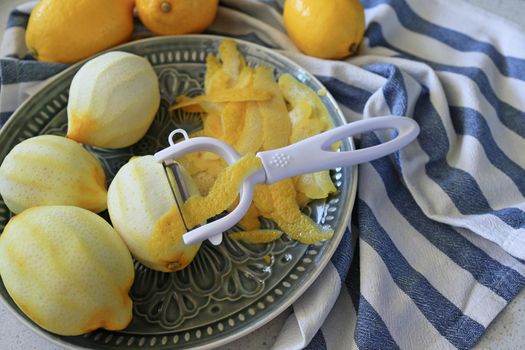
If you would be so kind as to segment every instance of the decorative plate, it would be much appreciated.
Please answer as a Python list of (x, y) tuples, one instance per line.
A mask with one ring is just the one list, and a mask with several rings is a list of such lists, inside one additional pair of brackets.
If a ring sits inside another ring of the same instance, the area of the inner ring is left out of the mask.
[[(6, 305), (29, 326), (48, 339), (66, 347), (108, 349), (131, 349), (146, 348), (167, 349), (210, 348), (229, 342), (260, 327), (290, 306), (311, 284), (332, 256), (344, 232), (354, 200), (356, 185), (356, 169), (336, 169), (332, 175), (338, 191), (326, 200), (313, 202), (304, 210), (318, 223), (331, 226), (336, 232), (331, 240), (315, 245), (303, 245), (286, 238), (264, 245), (250, 245), (225, 238), (223, 243), (217, 247), (205, 243), (189, 267), (177, 273), (163, 273), (151, 270), (135, 261), (136, 278), (130, 293), (134, 303), (132, 323), (124, 331), (112, 332), (100, 329), (79, 337), (61, 337), (41, 329), (26, 317), (15, 304), (0, 281), (0, 296)], [(166, 146), (168, 134), (177, 127), (191, 131), (202, 127), (199, 115), (180, 110), (169, 112), (168, 108), (179, 94), (196, 95), (203, 91), (206, 57), (208, 53), (215, 53), (223, 37), (196, 35), (193, 36), (158, 37), (125, 44), (114, 49), (141, 55), (149, 60), (158, 75), (162, 99), (160, 109), (151, 127), (143, 139), (131, 147), (115, 150), (87, 147), (101, 161), (110, 181), (118, 170), (131, 156), (151, 154)], [(29, 138), (41, 134), (65, 135), (67, 127), (67, 112), (68, 90), (73, 77), (82, 63), (69, 68), (54, 78), (40, 91), (26, 101), (14, 114), (0, 132), (0, 162), (17, 143)], [(271, 66), (277, 76), (283, 73), (290, 73), (315, 91), (323, 90), (322, 84), (306, 71), (289, 60), (270, 50), (248, 42), (237, 41), (239, 48), (249, 64)], [(344, 124), (344, 118), (333, 98), (328, 94), (321, 98), (327, 107), (336, 125)], [(12, 215), (4, 203), (0, 201), (0, 231)], [(342, 150), (354, 149), (351, 140), (342, 143)], [(263, 225), (269, 227), (273, 224), (266, 220)]]

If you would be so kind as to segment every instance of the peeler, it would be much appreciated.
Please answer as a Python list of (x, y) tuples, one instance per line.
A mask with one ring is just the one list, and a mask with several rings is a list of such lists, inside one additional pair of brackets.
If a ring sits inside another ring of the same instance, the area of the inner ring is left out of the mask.
[[(262, 160), (262, 167), (245, 179), (240, 190), (240, 200), (236, 208), (228, 214), (212, 222), (189, 230), (182, 236), (185, 244), (198, 244), (207, 239), (216, 246), (222, 242), (222, 234), (239, 222), (248, 210), (252, 200), (255, 185), (261, 183), (272, 184), (286, 178), (318, 171), (350, 166), (374, 160), (387, 155), (407, 145), (415, 139), (419, 133), (419, 126), (415, 121), (406, 117), (392, 116), (381, 116), (349, 123), (282, 148), (259, 152), (255, 155)], [(153, 155), (155, 160), (164, 165), (179, 211), (181, 203), (187, 199), (188, 194), (177, 166), (176, 160), (187, 154), (200, 151), (206, 151), (218, 154), (230, 165), (234, 164), (240, 157), (239, 153), (229, 145), (215, 138), (203, 137), (189, 138), (187, 132), (182, 129), (176, 129), (168, 136), (169, 146)], [(367, 148), (340, 152), (331, 150), (332, 145), (341, 140), (360, 134), (385, 129), (394, 129), (397, 133), (394, 138), (386, 142)], [(185, 140), (175, 143), (174, 139), (177, 134), (181, 134)]]

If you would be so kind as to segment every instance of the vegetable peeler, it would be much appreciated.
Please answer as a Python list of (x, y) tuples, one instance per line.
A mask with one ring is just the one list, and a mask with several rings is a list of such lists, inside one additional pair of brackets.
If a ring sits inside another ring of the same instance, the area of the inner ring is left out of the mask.
[[(214, 221), (187, 231), (183, 236), (185, 244), (197, 244), (207, 239), (215, 245), (222, 243), (222, 234), (240, 221), (249, 208), (253, 197), (254, 186), (259, 183), (272, 184), (286, 178), (313, 172), (341, 167), (346, 167), (370, 161), (387, 155), (407, 145), (415, 139), (419, 133), (419, 125), (413, 120), (405, 117), (391, 116), (381, 116), (354, 122), (334, 128), (323, 133), (310, 137), (288, 146), (272, 150), (259, 152), (255, 155), (260, 158), (263, 166), (244, 181), (240, 193), (240, 201), (236, 208), (228, 214)], [(169, 146), (154, 155), (156, 162), (163, 163), (180, 212), (180, 201), (186, 201), (188, 192), (185, 188), (183, 180), (173, 163), (179, 158), (187, 154), (200, 151), (206, 151), (218, 154), (230, 165), (234, 164), (240, 157), (237, 151), (227, 144), (215, 138), (203, 137), (190, 138), (184, 129), (176, 129), (168, 136)], [(358, 134), (385, 129), (394, 129), (397, 133), (396, 137), (386, 142), (367, 148), (342, 152), (332, 151), (331, 146), (341, 140)], [(175, 144), (174, 138), (177, 134), (181, 134), (185, 139)]]

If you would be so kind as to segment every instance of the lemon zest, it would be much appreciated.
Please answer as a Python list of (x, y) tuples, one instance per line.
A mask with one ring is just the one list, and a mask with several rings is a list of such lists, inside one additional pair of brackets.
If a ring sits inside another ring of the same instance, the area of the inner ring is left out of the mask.
[(283, 232), (278, 230), (253, 230), (249, 231), (234, 232), (229, 234), (229, 237), (235, 240), (239, 240), (248, 243), (258, 244), (265, 243), (269, 243), (274, 241), (278, 239), (282, 236)]
[(261, 101), (266, 101), (272, 99), (272, 92), (258, 88), (231, 88), (213, 92), (213, 93), (202, 95), (195, 97), (181, 97), (174, 106), (170, 107), (169, 110), (173, 110), (186, 107), (197, 104), (201, 104), (204, 102), (223, 103), (232, 102)]

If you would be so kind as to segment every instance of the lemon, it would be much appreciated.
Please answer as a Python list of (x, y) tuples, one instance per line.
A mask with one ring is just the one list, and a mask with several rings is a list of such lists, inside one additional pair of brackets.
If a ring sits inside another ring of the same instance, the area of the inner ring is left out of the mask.
[(107, 197), (105, 172), (96, 158), (75, 141), (60, 136), (48, 135), (42, 135), (25, 140), (14, 147), (5, 158), (0, 168), (0, 193), (7, 207), (14, 213), (19, 213), (30, 207), (46, 205), (72, 205), (98, 212), (105, 210)]
[(196, 33), (202, 32), (205, 29), (212, 23), (216, 15), (218, 8), (218, 0), (136, 0), (136, 7), (137, 13), (143, 24), (151, 31), (160, 35), (170, 35)]
[(40, 0), (31, 13), (26, 32), (26, 45), (38, 60), (50, 62), (73, 63), (128, 40), (133, 30), (133, 0), (46, 0)]
[(82, 143), (105, 148), (120, 148), (130, 146), (142, 138), (152, 123), (160, 104), (160, 91), (158, 79), (152, 67), (145, 58), (130, 53), (114, 51), (101, 55), (89, 61), (77, 72), (72, 81), (67, 109), (68, 115), (68, 126), (67, 137)]
[(133, 261), (124, 243), (112, 227), (98, 215), (84, 209), (70, 206), (44, 206), (29, 209), (11, 219), (0, 237), (0, 274), (9, 294), (21, 310), (32, 320), (43, 328), (51, 332), (67, 336), (83, 334), (101, 327), (111, 330), (121, 330), (128, 325), (132, 317), (132, 302), (128, 294), (134, 278)]
[(357, 52), (358, 46), (363, 37), (365, 20), (364, 10), (359, 0), (332, 0), (328, 1), (310, 0), (286, 0), (284, 7), (284, 23), (289, 36), (298, 48), (305, 54), (321, 58), (332, 59), (341, 59)]
[[(176, 205), (173, 195), (162, 164), (156, 162), (153, 156), (134, 157), (119, 170), (109, 187), (108, 196), (108, 209), (113, 226), (125, 241), (134, 257), (146, 266), (155, 270), (167, 272), (179, 270), (187, 266), (193, 259), (201, 245), (186, 246), (182, 239), (183, 230), (176, 232), (173, 236), (165, 237), (169, 241), (162, 247), (162, 251), (158, 251), (152, 244), (155, 228), (158, 221)], [(190, 178), (186, 175), (185, 182), (191, 194), (198, 194), (198, 189), (194, 186)]]

